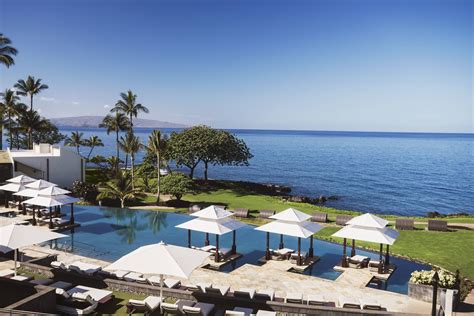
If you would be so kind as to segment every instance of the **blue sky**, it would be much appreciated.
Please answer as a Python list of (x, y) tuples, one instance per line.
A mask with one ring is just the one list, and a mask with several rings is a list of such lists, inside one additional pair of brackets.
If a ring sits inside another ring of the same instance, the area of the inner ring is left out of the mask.
[(472, 99), (472, 38), (472, 0), (400, 0), (364, 1), (348, 0), (228, 1), (224, 0), (164, 1), (125, 0), (121, 1), (0, 0), (0, 28), (19, 50), (15, 67), (0, 69), (0, 89), (10, 87), (19, 79), (31, 74), (43, 79), (51, 88), (37, 97), (37, 106), (46, 117), (85, 115), (104, 115), (117, 100), (120, 92), (132, 89), (139, 97), (139, 101), (150, 108), (151, 114), (141, 117), (190, 124), (204, 123), (216, 127), (274, 129), (455, 132), (472, 132), (474, 119)]

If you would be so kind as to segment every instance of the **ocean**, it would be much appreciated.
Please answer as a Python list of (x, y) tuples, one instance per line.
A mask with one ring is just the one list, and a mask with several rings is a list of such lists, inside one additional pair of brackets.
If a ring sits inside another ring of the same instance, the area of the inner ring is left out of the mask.
[[(375, 132), (331, 132), (307, 131), (242, 130), (230, 130), (237, 136), (244, 139), (254, 156), (248, 167), (223, 166), (210, 166), (209, 178), (274, 183), (292, 187), (292, 194), (316, 197), (322, 195), (339, 197), (334, 201), (328, 201), (325, 205), (341, 209), (384, 214), (413, 215), (424, 215), (428, 212), (435, 211), (442, 213), (457, 213), (462, 212), (474, 214), (474, 134), (383, 133)], [(79, 129), (87, 137), (97, 135), (103, 140), (105, 147), (94, 149), (93, 156), (98, 154), (106, 156), (115, 154), (114, 134), (108, 135), (102, 129)], [(140, 129), (136, 131), (142, 142), (146, 142), (151, 129)], [(203, 177), (202, 165), (195, 173), (198, 177)], [(71, 129), (61, 129), (61, 132), (69, 134)], [(170, 133), (173, 129), (162, 129), (166, 133)], [(83, 154), (88, 154), (88, 148), (83, 148)]]

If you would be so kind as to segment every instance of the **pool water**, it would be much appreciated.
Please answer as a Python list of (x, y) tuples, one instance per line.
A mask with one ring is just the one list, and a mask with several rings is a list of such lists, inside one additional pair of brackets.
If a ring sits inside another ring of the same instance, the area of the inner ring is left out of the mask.
[[(76, 206), (75, 211), (75, 220), (82, 225), (68, 233), (70, 238), (58, 241), (58, 248), (71, 250), (75, 253), (104, 260), (113, 261), (141, 246), (162, 241), (171, 244), (187, 246), (187, 231), (174, 227), (192, 218), (188, 215), (164, 212), (133, 210), (113, 208), (103, 208), (91, 206)], [(224, 266), (221, 271), (228, 272), (245, 264), (258, 264), (258, 260), (264, 256), (266, 239), (265, 233), (255, 230), (249, 225), (237, 230), (237, 251), (244, 255), (234, 262)], [(342, 253), (342, 245), (314, 239), (314, 254), (320, 257), (320, 261), (305, 271), (305, 274), (326, 279), (334, 280), (341, 274), (332, 269), (340, 261)], [(428, 266), (392, 257), (391, 260), (398, 268), (381, 288), (385, 290), (406, 294), (408, 289), (408, 281), (412, 271), (431, 268)], [(204, 233), (192, 232), (192, 244), (196, 246), (204, 246)], [(220, 246), (230, 248), (232, 244), (232, 233), (220, 237)], [(284, 237), (285, 247), (297, 249), (297, 238)], [(279, 242), (279, 235), (270, 235), (270, 247), (276, 249)], [(378, 253), (360, 250), (356, 252), (378, 260)], [(309, 240), (301, 240), (302, 250), (307, 251), (309, 244)], [(215, 244), (215, 238), (211, 234), (210, 238), (211, 244)]]

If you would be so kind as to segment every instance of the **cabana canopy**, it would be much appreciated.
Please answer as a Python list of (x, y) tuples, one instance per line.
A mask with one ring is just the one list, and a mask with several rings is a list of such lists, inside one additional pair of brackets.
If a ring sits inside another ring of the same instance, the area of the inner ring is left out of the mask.
[(71, 193), (70, 191), (60, 188), (56, 186), (51, 186), (40, 190), (38, 193), (38, 195), (51, 196), (63, 195)]
[(22, 202), (23, 204), (27, 204), (44, 207), (52, 207), (70, 204), (80, 201), (80, 199), (64, 195), (48, 196), (44, 195), (39, 195), (35, 197)]
[(36, 179), (30, 177), (25, 175), (21, 175), (7, 180), (7, 182), (19, 184), (25, 184), (30, 183), (36, 181)]
[(272, 233), (301, 238), (307, 238), (311, 236), (319, 231), (324, 228), (324, 227), (316, 223), (304, 221), (305, 222), (285, 222), (277, 220), (266, 224), (254, 229), (257, 230)]
[(212, 205), (208, 207), (194, 213), (190, 214), (192, 216), (204, 219), (217, 220), (229, 217), (233, 215), (233, 213), (222, 208), (214, 205)]
[(386, 220), (376, 216), (370, 213), (365, 213), (365, 214), (355, 217), (348, 221), (347, 221), (346, 225), (352, 225), (366, 227), (380, 228), (384, 228), (389, 222)]
[(398, 231), (392, 229), (387, 227), (381, 228), (366, 227), (360, 226), (350, 225), (344, 227), (331, 236), (337, 237), (364, 241), (388, 245), (392, 245), (395, 241), (399, 234)]
[(311, 216), (296, 209), (293, 208), (289, 208), (285, 210), (269, 217), (269, 218), (282, 221), (289, 222), (303, 222), (311, 218)]
[(28, 188), (39, 190), (53, 186), (58, 186), (55, 184), (41, 179), (27, 184), (26, 183), (25, 187)]
[(0, 190), (2, 190), (10, 192), (18, 192), (24, 190), (25, 190), (25, 188), (23, 184), (15, 183), (7, 183), (7, 184), (0, 186)]
[(200, 218), (196, 218), (176, 226), (178, 228), (186, 229), (196, 231), (218, 235), (223, 235), (230, 232), (234, 231), (246, 225), (239, 221), (228, 218), (226, 218), (219, 220), (212, 220)]
[(18, 196), (34, 198), (34, 197), (38, 196), (38, 194), (39, 190), (30, 188), (26, 188), (18, 192), (13, 194), (13, 195)]

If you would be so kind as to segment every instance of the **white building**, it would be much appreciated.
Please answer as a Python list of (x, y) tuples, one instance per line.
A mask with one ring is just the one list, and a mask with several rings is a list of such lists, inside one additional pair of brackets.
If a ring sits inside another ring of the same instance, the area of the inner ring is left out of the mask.
[(0, 177), (2, 181), (12, 177), (23, 174), (38, 179), (43, 179), (55, 183), (61, 187), (71, 188), (73, 182), (77, 180), (81, 181), (85, 181), (85, 159), (70, 148), (62, 148), (58, 145), (42, 144), (34, 144), (33, 150), (12, 150), (8, 149), (0, 154)]

